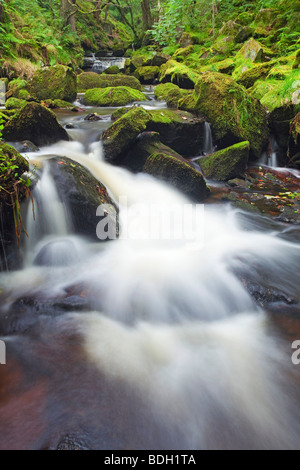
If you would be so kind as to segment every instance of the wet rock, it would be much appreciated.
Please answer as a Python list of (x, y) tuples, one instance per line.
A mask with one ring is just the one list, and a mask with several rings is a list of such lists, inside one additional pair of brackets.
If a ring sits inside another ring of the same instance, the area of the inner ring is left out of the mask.
[(35, 99), (40, 100), (51, 99), (53, 100), (58, 99), (73, 103), (72, 102), (76, 100), (77, 92), (76, 76), (71, 68), (61, 65), (57, 65), (50, 67), (46, 67), (38, 69), (33, 76), (29, 84), (29, 92)]
[(147, 160), (143, 170), (146, 173), (156, 177), (166, 182), (181, 191), (194, 201), (203, 201), (209, 194), (209, 190), (206, 185), (206, 183), (201, 173), (197, 171), (186, 163), (181, 161), (174, 157), (166, 154), (161, 153), (159, 154), (152, 154)]
[(135, 72), (134, 74), (137, 79), (143, 84), (152, 84), (156, 82), (158, 78), (160, 72), (160, 68), (156, 66), (147, 66), (143, 67), (138, 67)]
[(14, 143), (14, 148), (20, 153), (32, 152), (36, 152), (39, 151), (39, 148), (32, 142), (28, 140), (25, 140), (21, 142)]
[[(49, 161), (51, 173), (56, 182), (58, 193), (62, 201), (67, 205), (74, 229), (75, 234), (82, 235), (99, 242), (97, 237), (96, 230), (98, 224), (104, 217), (108, 217), (115, 233), (118, 237), (118, 209), (112, 200), (105, 186), (95, 178), (81, 165), (72, 161), (67, 158), (54, 158)], [(98, 218), (96, 214), (97, 209), (101, 205), (107, 205), (107, 215)]]
[(211, 125), (216, 139), (216, 143), (221, 149), (240, 142), (249, 141), (250, 145), (250, 156), (255, 159), (260, 157), (268, 142), (269, 133), (269, 129), (266, 111), (259, 101), (249, 97), (245, 88), (238, 84), (228, 76), (219, 73), (211, 72), (205, 72), (198, 81), (195, 88), (194, 97), (197, 111), (203, 114)]
[(98, 121), (103, 120), (103, 117), (99, 115), (96, 113), (90, 113), (92, 114), (88, 114), (84, 119), (86, 121)]
[(204, 174), (208, 179), (212, 179), (218, 181), (226, 181), (234, 178), (238, 178), (243, 176), (247, 168), (249, 156), (250, 145), (248, 141), (240, 143), (200, 159), (197, 162), (203, 170)]
[(62, 126), (58, 122), (54, 113), (38, 103), (28, 103), (5, 125), (3, 132), (3, 138), (8, 141), (19, 141), (28, 140), (39, 146), (54, 143), (60, 140), (69, 140), (68, 134)]

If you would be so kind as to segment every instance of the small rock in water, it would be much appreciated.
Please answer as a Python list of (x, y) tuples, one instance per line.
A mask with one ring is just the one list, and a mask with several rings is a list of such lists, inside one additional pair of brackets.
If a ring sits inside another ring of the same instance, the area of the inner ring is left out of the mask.
[(67, 123), (65, 126), (66, 129), (73, 129), (76, 127), (71, 123)]
[(88, 114), (84, 119), (86, 121), (98, 121), (103, 119), (104, 118), (100, 116), (96, 113), (90, 113), (92, 114)]

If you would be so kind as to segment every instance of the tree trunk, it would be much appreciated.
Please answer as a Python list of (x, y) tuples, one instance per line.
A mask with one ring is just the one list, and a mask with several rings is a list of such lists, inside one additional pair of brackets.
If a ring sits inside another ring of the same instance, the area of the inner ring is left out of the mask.
[(150, 0), (142, 0), (141, 4), (142, 8), (143, 20), (143, 26), (144, 32), (152, 28), (153, 24), (153, 20), (151, 10), (150, 4)]
[(77, 14), (76, 0), (61, 0), (60, 15), (64, 22), (65, 26), (69, 25), (72, 32), (76, 32), (76, 12)]

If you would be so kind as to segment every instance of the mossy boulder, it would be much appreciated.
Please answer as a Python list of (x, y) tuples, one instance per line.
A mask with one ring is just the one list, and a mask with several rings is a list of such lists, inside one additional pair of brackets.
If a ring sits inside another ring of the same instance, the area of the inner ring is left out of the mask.
[(123, 154), (131, 148), (135, 142), (139, 134), (145, 131), (149, 120), (149, 115), (147, 111), (140, 107), (133, 108), (110, 126), (103, 134), (103, 142), (106, 160), (112, 163), (118, 163)]
[(111, 66), (106, 69), (105, 69), (103, 73), (105, 74), (112, 75), (120, 74), (120, 68), (116, 65), (112, 65), (114, 66)]
[(293, 65), (293, 69), (295, 70), (300, 68), (300, 49), (299, 49), (296, 54), (296, 55)]
[(174, 150), (178, 153), (188, 157), (200, 154), (204, 140), (204, 119), (196, 117), (189, 113), (181, 111), (163, 110), (146, 111), (142, 108), (132, 108), (125, 114), (112, 124), (103, 135), (103, 140), (106, 160), (117, 164), (124, 158), (124, 154), (130, 150), (134, 145), (139, 134), (146, 131), (159, 133), (161, 142)]
[(137, 102), (146, 100), (145, 95), (141, 92), (137, 90), (127, 87), (123, 86), (118, 87), (100, 88), (91, 89), (86, 91), (84, 98), (84, 104), (88, 105), (105, 107), (109, 106), (113, 107), (122, 106), (133, 102)]
[(25, 80), (18, 78), (9, 82), (6, 97), (9, 98), (14, 97), (12, 98), (24, 99), (28, 99), (30, 98), (30, 94), (28, 91), (28, 82)]
[(179, 41), (179, 45), (183, 48), (185, 48), (187, 47), (195, 44), (194, 40), (193, 35), (187, 32), (184, 32), (181, 36)]
[(182, 192), (194, 201), (203, 201), (209, 194), (209, 190), (204, 179), (202, 174), (187, 164), (186, 162), (180, 161), (175, 157), (164, 153), (153, 153), (147, 160), (144, 167), (143, 172), (156, 177), (166, 182)]
[(249, 142), (242, 142), (225, 149), (219, 151), (215, 153), (197, 160), (197, 162), (203, 170), (204, 174), (207, 178), (219, 181), (227, 181), (231, 179), (243, 177), (245, 171), (248, 163), (250, 146)]
[(243, 46), (237, 54), (237, 60), (243, 59), (248, 59), (256, 63), (266, 62), (270, 60), (274, 57), (275, 53), (254, 39), (250, 38)]
[(76, 76), (71, 68), (61, 65), (54, 65), (56, 66), (41, 68), (37, 70), (29, 83), (29, 92), (36, 100), (55, 99), (59, 99), (70, 102), (75, 101), (77, 94), (77, 89)]
[(29, 171), (29, 164), (27, 160), (19, 154), (15, 148), (5, 143), (1, 142), (0, 145), (0, 186), (4, 187), (5, 189), (9, 188), (11, 184), (25, 172)]
[(186, 57), (187, 57), (194, 52), (194, 45), (191, 45), (184, 48), (179, 48), (174, 55), (173, 58), (179, 62), (183, 62)]
[(242, 73), (238, 80), (237, 81), (246, 88), (249, 88), (253, 86), (257, 80), (261, 80), (267, 77), (270, 71), (274, 66), (276, 63), (276, 61), (272, 61), (261, 64), (255, 65), (251, 68)]
[(119, 161), (119, 165), (126, 168), (135, 173), (142, 172), (145, 165), (147, 159), (154, 153), (163, 153), (174, 157), (184, 162), (184, 158), (174, 150), (169, 147), (165, 145), (161, 142), (159, 133), (153, 132), (142, 132), (137, 138), (134, 144), (127, 153), (123, 156), (122, 160)]
[(236, 35), (234, 39), (234, 42), (240, 44), (238, 43), (242, 43), (246, 41), (253, 36), (253, 28), (252, 28), (249, 26), (244, 26), (244, 27), (240, 29), (240, 30)]
[(99, 75), (93, 72), (84, 72), (77, 76), (77, 84), (79, 92), (83, 92), (90, 89), (97, 88), (104, 88), (122, 86), (127, 86), (134, 89), (141, 91), (142, 89), (141, 83), (135, 77), (121, 74), (113, 75), (104, 75), (106, 74)]
[(256, 16), (255, 21), (254, 19), (255, 29), (255, 33), (253, 33), (257, 36), (267, 36), (272, 30), (272, 28), (277, 19), (279, 12), (279, 11), (274, 9), (268, 8), (264, 8), (266, 9), (261, 9)]
[(203, 118), (197, 117), (190, 113), (185, 111), (165, 109), (163, 110), (148, 111), (149, 120), (147, 124), (147, 130), (150, 131), (158, 132), (160, 136), (160, 140), (166, 145), (170, 147), (180, 154), (186, 157), (191, 157), (200, 154), (203, 148), (204, 140), (204, 130), (205, 122)]
[(146, 66), (137, 68), (133, 75), (143, 84), (152, 84), (156, 82), (157, 80), (160, 72), (160, 68), (156, 66)]
[(170, 82), (175, 84), (184, 89), (193, 89), (196, 83), (199, 78), (199, 74), (185, 65), (178, 62), (174, 60), (170, 60), (165, 64), (161, 67), (159, 81), (163, 83)]
[(157, 100), (167, 101), (166, 102), (169, 108), (178, 108), (178, 103), (181, 98), (190, 94), (190, 91), (181, 89), (176, 85), (172, 83), (164, 83), (166, 84), (161, 84), (156, 87), (155, 88), (155, 96)]
[(255, 158), (259, 158), (268, 141), (269, 134), (269, 130), (266, 111), (259, 101), (250, 97), (244, 87), (238, 84), (230, 77), (217, 73), (205, 72), (196, 84), (194, 95), (197, 109), (205, 116), (207, 120), (212, 126), (216, 139), (216, 143), (223, 148), (236, 143), (246, 141), (250, 142), (251, 155)]
[(111, 117), (111, 121), (114, 122), (121, 118), (124, 115), (128, 113), (131, 108), (129, 107), (122, 107), (117, 109), (112, 113)]
[(28, 103), (16, 114), (12, 118), (5, 126), (3, 130), (3, 138), (7, 141), (18, 141), (29, 140), (38, 146), (54, 143), (60, 140), (69, 140), (68, 135), (64, 128), (59, 124), (54, 113), (38, 103)]
[(28, 101), (16, 98), (8, 98), (10, 99), (6, 100), (5, 106), (7, 110), (11, 110), (16, 109), (14, 110), (20, 109), (26, 105)]
[(300, 166), (300, 112), (299, 112), (290, 123), (289, 137), (288, 148), (288, 155), (290, 162), (290, 166), (293, 166), (299, 168)]
[(235, 20), (235, 22), (241, 25), (245, 26), (251, 24), (254, 18), (254, 16), (252, 13), (248, 12), (242, 12), (244, 13), (240, 13)]

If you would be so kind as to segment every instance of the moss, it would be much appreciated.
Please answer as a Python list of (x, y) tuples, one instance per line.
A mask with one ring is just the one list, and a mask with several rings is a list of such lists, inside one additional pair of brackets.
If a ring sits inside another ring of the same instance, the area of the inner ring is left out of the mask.
[(171, 83), (165, 83), (167, 84), (162, 84), (157, 86), (155, 89), (155, 93), (156, 99), (166, 101), (168, 106), (172, 108), (178, 108), (178, 104), (179, 100), (185, 96), (190, 95), (190, 91), (181, 89), (178, 86)]
[(142, 67), (138, 67), (134, 73), (134, 75), (141, 83), (146, 84), (152, 84), (156, 81), (158, 77), (160, 72), (160, 68), (156, 66), (146, 66)]
[(10, 98), (6, 101), (5, 105), (7, 110), (11, 110), (16, 109), (14, 110), (20, 109), (26, 105), (28, 101), (16, 98)]
[(295, 70), (300, 68), (300, 48), (297, 52), (293, 65), (293, 69)]
[(254, 21), (255, 27), (255, 34), (258, 36), (267, 36), (272, 30), (272, 26), (277, 18), (278, 14), (279, 14), (278, 10), (274, 10), (274, 9), (269, 8), (267, 9), (263, 9), (259, 11)]
[(56, 99), (54, 100), (53, 101), (54, 107), (57, 108), (68, 109), (72, 109), (73, 111), (74, 107), (73, 104), (69, 102), (60, 99)]
[(235, 68), (235, 63), (233, 59), (229, 58), (221, 61), (215, 62), (214, 62), (208, 65), (201, 67), (201, 72), (211, 71), (214, 72), (218, 72), (226, 74), (231, 75)]
[(217, 142), (223, 147), (246, 140), (250, 142), (251, 152), (254, 157), (258, 158), (267, 143), (269, 131), (266, 112), (260, 102), (250, 97), (247, 93), (246, 89), (227, 76), (217, 73), (205, 72), (196, 84), (194, 96), (196, 102), (196, 106), (199, 112), (203, 113), (212, 126), (215, 133)]
[(142, 89), (141, 83), (134, 77), (121, 74), (117, 75), (99, 75), (93, 72), (85, 72), (77, 76), (77, 84), (79, 92), (83, 92), (90, 89), (97, 88), (104, 88), (120, 86), (125, 86), (141, 91)]
[(28, 140), (32, 142), (37, 146), (49, 144), (62, 140), (69, 140), (67, 133), (58, 122), (54, 113), (38, 103), (27, 103), (24, 107), (20, 109), (5, 126), (3, 130), (3, 138), (8, 141), (19, 141)]
[(261, 103), (268, 108), (270, 112), (274, 111), (277, 108), (291, 104), (299, 105), (300, 75), (300, 71), (294, 70), (283, 80), (268, 80), (270, 86), (268, 91), (261, 99)]
[(249, 142), (242, 142), (225, 149), (219, 151), (206, 157), (202, 158), (196, 161), (201, 167), (206, 177), (212, 179), (219, 181), (227, 181), (234, 178), (238, 178), (243, 176), (248, 164), (250, 146)]
[(174, 157), (164, 153), (153, 153), (147, 160), (143, 169), (144, 172), (165, 181), (184, 193), (193, 200), (198, 201), (202, 201), (209, 195), (209, 191), (207, 187), (204, 179), (201, 173), (197, 171), (186, 163), (181, 161)]
[(243, 47), (238, 51), (237, 58), (245, 59), (249, 59), (253, 62), (258, 63), (269, 61), (274, 56), (274, 52), (252, 38), (251, 37)]
[(142, 101), (146, 100), (145, 95), (141, 92), (128, 87), (122, 86), (117, 87), (99, 88), (91, 89), (86, 91), (84, 98), (84, 102), (86, 105), (99, 106), (110, 106), (114, 107), (119, 106), (123, 106), (130, 103), (138, 101)]
[(0, 142), (0, 200), (4, 199), (6, 201), (11, 204), (10, 193), (15, 193), (14, 186), (19, 180), (23, 173), (29, 171), (29, 165), (28, 161), (17, 152), (14, 148), (7, 144)]
[(267, 77), (270, 71), (274, 66), (277, 62), (275, 61), (271, 61), (266, 63), (256, 65), (242, 73), (238, 80), (236, 81), (247, 88), (248, 88), (252, 87), (255, 83), (256, 81)]
[(174, 55), (174, 59), (180, 62), (181, 62), (188, 56), (192, 53), (194, 52), (194, 45), (190, 45), (184, 48), (179, 48)]
[(118, 66), (116, 65), (112, 66), (111, 66), (106, 69), (103, 73), (106, 74), (111, 75), (115, 75), (120, 74), (120, 70)]
[(235, 43), (243, 43), (253, 36), (253, 30), (252, 28), (248, 26), (244, 26), (236, 35), (234, 39)]
[(174, 60), (170, 60), (164, 65), (161, 68), (159, 80), (164, 83), (171, 82), (177, 85), (181, 88), (188, 89), (193, 89), (196, 83), (199, 78), (199, 74), (185, 65), (179, 63)]
[(131, 108), (125, 107), (121, 107), (123, 108), (119, 108), (112, 113), (111, 118), (112, 121), (115, 121), (119, 119), (128, 112)]
[(195, 114), (198, 112), (197, 105), (195, 100), (195, 96), (194, 94), (190, 94), (178, 100), (178, 109), (187, 111)]
[(147, 111), (140, 107), (134, 107), (128, 112), (110, 126), (103, 134), (103, 142), (106, 160), (116, 163), (118, 162), (124, 152), (128, 151), (133, 144), (140, 133), (146, 130), (147, 125), (149, 121), (149, 115)]
[(29, 92), (36, 100), (53, 99), (61, 99), (70, 102), (75, 101), (77, 94), (77, 90), (76, 77), (71, 68), (61, 65), (57, 65), (52, 67), (46, 67), (38, 69), (35, 73), (29, 85)]

